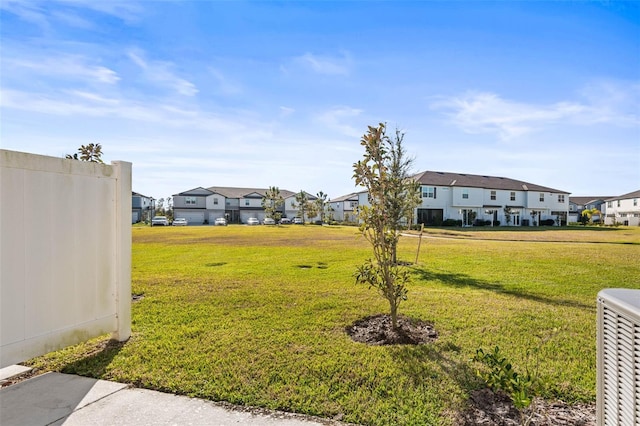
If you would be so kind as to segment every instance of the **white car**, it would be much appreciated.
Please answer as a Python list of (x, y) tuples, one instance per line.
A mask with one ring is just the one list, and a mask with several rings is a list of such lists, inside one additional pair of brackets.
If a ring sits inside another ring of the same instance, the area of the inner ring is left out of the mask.
[(151, 221), (152, 226), (167, 226), (170, 224), (165, 216), (155, 216), (154, 218), (153, 216), (152, 223)]
[(221, 217), (215, 219), (214, 224), (216, 226), (227, 226), (227, 221), (225, 218)]
[(291, 224), (291, 220), (288, 218), (282, 218), (281, 217), (280, 222), (281, 225), (286, 224)]
[(186, 218), (175, 218), (172, 224), (174, 226), (187, 226), (188, 224), (188, 220), (187, 222)]
[(272, 218), (266, 218), (263, 220), (263, 224), (266, 225), (275, 225), (275, 220)]
[(299, 224), (304, 225), (304, 220), (301, 218), (299, 217), (295, 217), (297, 218), (294, 218), (292, 223), (295, 224)]
[(258, 219), (254, 217), (252, 217), (247, 220), (247, 225), (259, 225), (260, 223)]

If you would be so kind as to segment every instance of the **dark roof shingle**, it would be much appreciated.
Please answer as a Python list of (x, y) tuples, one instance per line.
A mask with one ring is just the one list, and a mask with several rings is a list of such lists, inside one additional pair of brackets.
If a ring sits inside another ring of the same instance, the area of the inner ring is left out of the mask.
[(569, 194), (569, 192), (542, 186), (535, 184), (502, 177), (456, 173), (430, 171), (426, 171), (414, 175), (414, 178), (423, 185), (462, 187), (469, 187), (502, 190), (527, 191), (537, 191)]

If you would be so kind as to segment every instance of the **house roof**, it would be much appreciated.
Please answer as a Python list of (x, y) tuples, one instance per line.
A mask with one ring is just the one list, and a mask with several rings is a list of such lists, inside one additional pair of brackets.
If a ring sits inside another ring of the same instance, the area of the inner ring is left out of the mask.
[(638, 190), (619, 196), (610, 198), (605, 200), (606, 201), (610, 201), (628, 199), (636, 198), (640, 198), (640, 190)]
[(146, 196), (142, 194), (138, 193), (134, 191), (132, 191), (132, 196), (140, 196), (138, 197), (146, 198), (150, 199), (151, 197)]
[(340, 197), (335, 198), (330, 200), (330, 202), (334, 202), (351, 201), (358, 201), (358, 193), (349, 193), (351, 194), (344, 195)]
[(596, 202), (605, 202), (603, 201), (607, 199), (612, 197), (609, 196), (578, 196), (574, 197), (570, 197), (568, 202), (573, 203), (579, 205), (585, 205), (592, 204)]
[[(227, 187), (211, 187), (207, 189), (212, 193), (216, 193), (221, 195), (227, 198), (238, 198), (236, 199), (245, 198), (254, 198), (258, 196), (263, 197), (268, 190), (268, 188), (249, 188)], [(284, 189), (279, 189), (280, 195), (284, 198), (288, 198), (295, 195), (297, 193)]]
[(569, 192), (508, 178), (491, 176), (456, 173), (429, 171), (424, 171), (413, 176), (420, 184), (438, 186), (463, 187), (470, 187), (503, 190), (526, 191), (534, 191), (551, 192), (565, 194), (569, 194)]
[(206, 189), (202, 187), (198, 187), (187, 191), (182, 192), (178, 194), (174, 194), (174, 196), (194, 196), (198, 195), (203, 196), (211, 195), (212, 193), (211, 191)]

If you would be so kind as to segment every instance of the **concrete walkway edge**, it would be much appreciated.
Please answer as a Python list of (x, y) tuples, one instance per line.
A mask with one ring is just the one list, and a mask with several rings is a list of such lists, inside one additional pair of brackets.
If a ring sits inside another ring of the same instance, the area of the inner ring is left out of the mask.
[(47, 373), (1, 389), (0, 394), (0, 425), (5, 426), (22, 425), (45, 426), (53, 425), (80, 426), (90, 424), (96, 426), (153, 425), (239, 425), (290, 426), (339, 425), (344, 424), (330, 420), (274, 411), (240, 407), (233, 407), (215, 402), (143, 389), (132, 388), (124, 384), (59, 373)]

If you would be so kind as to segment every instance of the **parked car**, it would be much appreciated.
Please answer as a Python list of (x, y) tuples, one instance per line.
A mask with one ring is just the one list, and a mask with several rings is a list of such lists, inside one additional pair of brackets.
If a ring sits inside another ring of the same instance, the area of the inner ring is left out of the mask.
[(224, 217), (220, 217), (215, 219), (214, 224), (216, 226), (227, 226), (227, 221)]
[(295, 224), (304, 224), (304, 220), (302, 218), (298, 217), (294, 218), (292, 223)]
[(259, 225), (260, 223), (258, 219), (254, 217), (252, 217), (247, 220), (247, 225)]
[(175, 218), (172, 224), (174, 226), (187, 226), (188, 224), (188, 222), (186, 218)]
[(263, 220), (263, 224), (266, 225), (275, 225), (275, 220), (272, 218), (266, 218)]
[(279, 223), (282, 224), (291, 224), (291, 220), (288, 218), (281, 218)]
[(167, 226), (170, 224), (165, 216), (154, 216), (152, 220), (152, 226)]

